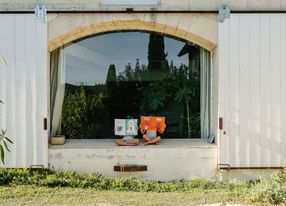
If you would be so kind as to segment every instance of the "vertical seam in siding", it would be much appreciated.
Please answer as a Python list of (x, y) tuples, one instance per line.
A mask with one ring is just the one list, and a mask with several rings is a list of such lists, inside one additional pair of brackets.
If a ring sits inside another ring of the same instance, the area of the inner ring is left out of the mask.
[[(248, 39), (249, 43), (248, 50), (249, 54), (248, 55), (248, 87), (248, 105), (250, 105), (250, 97), (251, 81), (250, 76), (251, 78), (250, 65), (251, 67), (250, 62), (251, 44), (251, 40), (250, 35), (251, 31), (250, 27), (251, 21), (252, 16), (248, 14)], [(250, 140), (250, 126), (251, 114), (249, 111), (247, 121), (247, 144), (248, 148), (246, 160), (246, 164), (249, 168), (250, 164), (250, 147), (251, 149)]]
[(262, 160), (261, 156), (262, 158), (261, 151), (262, 153), (261, 140), (261, 103), (260, 101), (262, 96), (261, 87), (261, 14), (259, 14), (259, 111), (258, 109), (259, 113), (259, 151), (260, 149), (259, 154), (259, 165), (262, 165)]
[(240, 34), (241, 30), (240, 26), (240, 22), (241, 18), (240, 20), (241, 15), (239, 15), (238, 18), (238, 43), (239, 41), (238, 48), (238, 126), (239, 124), (238, 129), (238, 156), (235, 158), (238, 158), (237, 162), (239, 166), (240, 164), (240, 152), (239, 154), (240, 149), (240, 145), (239, 141), (240, 137), (240, 129), (241, 125), (240, 127), (241, 113), (240, 115), (241, 110), (240, 105), (241, 107), (240, 102), (240, 90), (239, 92), (240, 88), (240, 67), (241, 69), (240, 63), (240, 59), (241, 59), (240, 55), (241, 45), (240, 47), (241, 43), (240, 41), (241, 39)]
[[(16, 17), (17, 16), (13, 15), (13, 19), (14, 23), (12, 26), (14, 31), (13, 35), (14, 41), (14, 52), (13, 50), (14, 56), (14, 61), (13, 68), (15, 76), (13, 77), (14, 79), (14, 83), (16, 87), (16, 60), (17, 62), (16, 53), (16, 22)], [(15, 151), (14, 157), (16, 158), (13, 158), (14, 160), (13, 164), (15, 168), (18, 165), (16, 165), (18, 157), (17, 156), (18, 152), (17, 151), (18, 146), (17, 143), (17, 129), (15, 126), (14, 139), (14, 149), (15, 147), (14, 153)], [(14, 125), (16, 125), (16, 124), (15, 120), (17, 119), (15, 110), (14, 112), (14, 116), (13, 121), (14, 119)], [(14, 94), (15, 98), (12, 100), (14, 101), (13, 104), (15, 107), (16, 89), (15, 87)], [(7, 82), (6, 83), (7, 85)]]
[[(24, 88), (25, 94), (25, 100), (24, 104), (25, 104), (24, 114), (25, 120), (26, 120), (27, 111), (26, 106), (27, 108), (27, 88), (26, 83), (27, 79), (27, 75), (30, 75), (28, 74), (27, 73), (27, 48), (28, 47), (24, 46), (25, 57), (24, 59), (25, 63), (24, 72), (25, 75), (23, 76), (25, 84), (22, 85), (26, 87)], [(23, 126), (25, 132), (23, 132), (24, 139), (23, 144), (23, 163), (23, 167), (26, 167), (27, 163), (27, 157), (26, 159), (27, 152), (26, 148), (27, 142), (27, 121), (21, 124), (24, 124), (24, 128)], [(26, 35), (27, 37), (26, 31), (27, 33), (26, 25), (27, 19), (27, 15), (25, 15), (24, 18), (24, 27), (23, 36), (24, 42), (28, 42), (25, 40), (27, 40)]]
[(227, 126), (229, 127), (227, 128), (228, 136), (227, 134), (228, 140), (228, 153), (229, 151), (228, 158), (228, 163), (230, 164), (232, 163), (230, 155), (231, 154), (230, 147), (231, 138), (230, 135), (230, 122), (231, 124), (230, 118), (230, 114), (229, 112), (231, 108), (230, 101), (230, 96), (229, 94), (231, 86), (230, 85), (230, 36), (231, 30), (230, 26), (231, 24), (231, 20), (229, 17), (228, 24), (228, 49), (227, 47), (228, 53), (228, 69), (227, 67), (228, 73), (228, 78), (227, 76), (228, 84), (228, 102), (228, 110), (227, 114), (228, 122)]
[(271, 99), (271, 90), (272, 86), (271, 77), (271, 68), (272, 62), (271, 43), (272, 45), (271, 38), (271, 31), (272, 23), (271, 25), (272, 17), (269, 13), (269, 51), (270, 49), (269, 56), (269, 65), (268, 70), (269, 74), (268, 78), (269, 82), (268, 98), (267, 116), (268, 117), (267, 126), (267, 136), (269, 144), (269, 168), (271, 165), (272, 160), (271, 148), (272, 150), (271, 137), (271, 125), (270, 121), (271, 115), (270, 113), (271, 103), (270, 97)]
[[(33, 90), (34, 94), (35, 94), (34, 99), (33, 98), (35, 104), (35, 108), (33, 108), (34, 112), (34, 118), (33, 131), (34, 129), (33, 136), (33, 146), (34, 144), (33, 151), (33, 164), (36, 164), (37, 162), (37, 142), (36, 138), (37, 134), (37, 100), (37, 74), (36, 76), (37, 65), (35, 60), (33, 60), (35, 65), (33, 72), (34, 79), (34, 83), (35, 87)], [(34, 42), (36, 42), (36, 35), (37, 37), (36, 28), (36, 19), (34, 19), (33, 22), (34, 27), (34, 31), (33, 31), (35, 35), (34, 38)], [(34, 51), (36, 54), (36, 44), (34, 44)]]
[[(279, 116), (279, 127), (280, 131), (279, 135), (280, 145), (280, 165), (278, 166), (282, 166), (282, 150), (283, 152), (282, 145), (282, 138), (281, 131), (282, 133), (281, 126), (281, 116), (282, 102), (282, 86), (281, 81), (282, 83), (282, 74), (281, 70), (282, 64), (282, 51), (283, 53), (282, 46), (282, 16), (280, 13), (279, 17), (280, 23), (279, 21), (280, 37), (280, 41), (279, 39), (280, 45), (280, 59), (279, 72), (280, 82), (279, 99), (279, 107), (280, 111)], [(286, 138), (285, 136), (284, 138)]]
[[(37, 119), (37, 96), (36, 89), (37, 85), (36, 72), (37, 67), (36, 62), (37, 61), (33, 60), (34, 67), (32, 71), (33, 75), (33, 85), (34, 87), (32, 91), (33, 95), (33, 101), (34, 105), (33, 110), (33, 125), (32, 123), (33, 131), (32, 139), (33, 143), (33, 149), (32, 147), (33, 153), (33, 157), (32, 164), (36, 164), (37, 153), (36, 152), (37, 143), (35, 138), (37, 134), (37, 128), (36, 130), (37, 123), (36, 125)], [(33, 41), (36, 42), (36, 28), (35, 19), (33, 19), (33, 29), (34, 37)], [(34, 54), (36, 51), (36, 44), (34, 44), (33, 49)]]

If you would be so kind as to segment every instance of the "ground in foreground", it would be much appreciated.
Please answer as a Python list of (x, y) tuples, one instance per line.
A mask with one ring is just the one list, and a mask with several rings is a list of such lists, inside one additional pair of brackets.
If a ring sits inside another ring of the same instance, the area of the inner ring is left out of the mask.
[(18, 205), (38, 205), (36, 206), (45, 205), (84, 205), (105, 206), (122, 205), (126, 206), (131, 205), (149, 206), (160, 205), (169, 206), (181, 205), (185, 206), (190, 205), (194, 205), (218, 202), (222, 203), (225, 202), (239, 202), (238, 198), (235, 194), (222, 190), (209, 190), (203, 191), (199, 190), (190, 192), (169, 192), (165, 193), (145, 192), (110, 191), (99, 191), (89, 188), (85, 189), (77, 188), (67, 188), (63, 187), (59, 188), (49, 188), (34, 186), (0, 186), (0, 206), (9, 205), (9, 206)]

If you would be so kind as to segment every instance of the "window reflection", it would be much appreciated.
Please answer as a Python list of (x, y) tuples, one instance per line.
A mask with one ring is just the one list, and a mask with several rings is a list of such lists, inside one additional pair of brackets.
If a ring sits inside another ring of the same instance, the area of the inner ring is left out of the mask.
[(65, 58), (65, 88), (63, 108), (61, 120), (61, 131), (69, 138), (115, 138), (113, 130), (115, 118), (126, 118), (127, 116), (139, 119), (143, 115), (156, 115), (165, 116), (167, 127), (163, 138), (200, 138), (200, 49), (197, 45), (155, 33), (133, 32), (115, 32), (89, 37), (72, 43), (64, 48)]

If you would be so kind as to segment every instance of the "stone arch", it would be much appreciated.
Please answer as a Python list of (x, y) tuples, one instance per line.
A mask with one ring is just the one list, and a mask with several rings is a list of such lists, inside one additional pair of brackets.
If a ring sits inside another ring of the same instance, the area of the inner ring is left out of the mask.
[(48, 47), (50, 52), (57, 48), (77, 39), (90, 35), (103, 33), (115, 31), (129, 31), (127, 30), (150, 31), (157, 32), (172, 36), (192, 42), (193, 42), (206, 49), (212, 51), (216, 47), (215, 43), (207, 39), (197, 35), (191, 32), (165, 24), (154, 22), (148, 22), (140, 20), (118, 20), (116, 21), (104, 22), (81, 26), (77, 27), (54, 38), (49, 41)]

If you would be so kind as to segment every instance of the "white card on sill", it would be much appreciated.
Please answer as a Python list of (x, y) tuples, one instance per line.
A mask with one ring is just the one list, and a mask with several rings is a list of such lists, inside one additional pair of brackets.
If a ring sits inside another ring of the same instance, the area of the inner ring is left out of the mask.
[(136, 119), (115, 119), (115, 135), (122, 136), (130, 135), (131, 136), (137, 136), (138, 134), (138, 120)]

